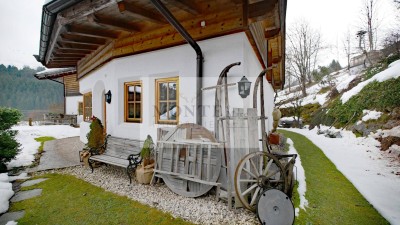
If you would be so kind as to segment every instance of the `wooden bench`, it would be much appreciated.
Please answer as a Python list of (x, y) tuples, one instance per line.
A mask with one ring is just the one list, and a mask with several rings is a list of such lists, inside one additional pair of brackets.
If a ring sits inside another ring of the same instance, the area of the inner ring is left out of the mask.
[[(94, 169), (93, 164), (95, 161), (113, 165), (126, 168), (126, 171), (128, 175), (131, 184), (131, 176), (130, 172), (134, 171), (138, 164), (140, 164), (142, 160), (140, 156), (140, 152), (142, 148), (144, 142), (142, 141), (123, 138), (115, 137), (108, 135), (106, 137), (104, 145), (97, 149), (93, 148), (89, 150), (91, 155), (88, 161), (93, 174)], [(104, 151), (103, 155), (98, 153)]]

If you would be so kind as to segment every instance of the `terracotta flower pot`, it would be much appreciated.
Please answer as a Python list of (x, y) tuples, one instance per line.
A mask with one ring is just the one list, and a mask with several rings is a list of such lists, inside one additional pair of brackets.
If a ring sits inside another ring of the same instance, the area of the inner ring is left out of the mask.
[(270, 133), (272, 134), (269, 134), (268, 139), (270, 144), (278, 145), (280, 141), (280, 137), (279, 134), (274, 133)]

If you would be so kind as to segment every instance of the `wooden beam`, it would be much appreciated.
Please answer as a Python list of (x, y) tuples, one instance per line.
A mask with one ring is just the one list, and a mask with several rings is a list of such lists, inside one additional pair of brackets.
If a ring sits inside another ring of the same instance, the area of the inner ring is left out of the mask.
[(61, 34), (61, 37), (63, 40), (75, 43), (89, 44), (98, 45), (104, 45), (107, 41), (107, 39), (101, 38), (86, 37), (78, 35), (71, 34), (65, 33), (66, 34)]
[(119, 34), (119, 33), (114, 32), (110, 31), (94, 29), (90, 28), (80, 27), (68, 25), (66, 26), (67, 34), (72, 34), (82, 36), (100, 38), (114, 39), (118, 38)]
[(262, 1), (261, 1), (254, 3), (248, 5), (248, 15), (249, 19), (255, 19), (253, 18), (262, 19), (269, 16), (274, 16), (273, 11), (278, 1), (279, 0), (264, 0)]
[(73, 44), (89, 45), (90, 46), (99, 46), (103, 44), (95, 43), (91, 43), (87, 42), (79, 41), (68, 40), (63, 38), (60, 38), (59, 41), (60, 43)]
[(109, 18), (101, 18), (95, 15), (91, 15), (87, 17), (91, 23), (92, 22), (99, 24), (97, 25), (109, 27), (113, 29), (121, 30), (129, 32), (135, 32), (139, 31), (139, 28), (129, 23), (126, 23), (115, 19)]
[(57, 52), (53, 54), (53, 57), (68, 57), (75, 58), (73, 57), (77, 58), (77, 57), (81, 58), (85, 56), (87, 54), (68, 53), (70, 54), (66, 53), (57, 53)]
[(84, 55), (89, 54), (93, 51), (90, 50), (78, 49), (64, 48), (60, 46), (61, 47), (57, 47), (54, 52), (56, 53), (54, 54), (86, 54)]
[(195, 15), (199, 15), (201, 12), (200, 8), (191, 0), (169, 0), (164, 2), (170, 5), (172, 5), (176, 7), (189, 13)]
[(276, 37), (279, 33), (281, 29), (279, 28), (272, 28), (274, 29), (265, 30), (265, 37), (266, 39), (270, 39)]
[(76, 60), (72, 60), (58, 59), (54, 59), (50, 61), (53, 61), (51, 62), (65, 63), (75, 63), (78, 61)]
[(74, 61), (78, 61), (82, 58), (84, 57), (64, 57), (54, 56), (53, 54), (52, 61), (59, 60), (67, 60)]
[(59, 48), (62, 49), (67, 49), (84, 50), (96, 50), (98, 46), (90, 45), (81, 44), (77, 44), (65, 43), (66, 44), (61, 44)]
[(154, 23), (161, 24), (166, 24), (167, 22), (159, 13), (155, 13), (142, 7), (135, 5), (127, 3), (124, 1), (120, 1), (122, 2), (118, 2), (118, 7), (120, 12), (123, 13), (128, 13), (132, 16), (138, 19), (146, 20)]

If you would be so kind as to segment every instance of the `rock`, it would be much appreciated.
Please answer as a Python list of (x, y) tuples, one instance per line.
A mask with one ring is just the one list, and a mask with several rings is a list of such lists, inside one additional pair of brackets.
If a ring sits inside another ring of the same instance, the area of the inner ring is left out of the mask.
[(366, 137), (366, 136), (370, 135), (371, 132), (374, 132), (381, 128), (382, 127), (378, 124), (372, 123), (367, 124), (363, 122), (359, 123), (357, 123), (352, 126), (351, 129), (353, 133), (357, 133), (362, 134), (362, 136)]
[(396, 120), (400, 120), (400, 107), (397, 107), (392, 110), (391, 115), (392, 119)]
[(393, 144), (399, 145), (400, 147), (400, 137), (393, 136), (389, 136), (387, 137), (377, 138), (379, 139), (377, 140), (381, 142), (381, 150), (384, 151), (388, 150)]
[(390, 120), (385, 124), (384, 124), (382, 128), (388, 130), (389, 130), (395, 127), (400, 126), (400, 120), (396, 120), (392, 119)]

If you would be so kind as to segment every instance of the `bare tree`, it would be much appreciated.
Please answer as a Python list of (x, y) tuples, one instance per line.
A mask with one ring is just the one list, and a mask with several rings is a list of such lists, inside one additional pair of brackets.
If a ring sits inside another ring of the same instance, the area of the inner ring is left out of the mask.
[(345, 55), (346, 53), (347, 61), (347, 69), (350, 70), (350, 58), (352, 53), (351, 52), (351, 35), (349, 30), (348, 30), (343, 40), (343, 48)]
[(305, 21), (303, 20), (288, 28), (287, 43), (288, 69), (290, 74), (296, 79), (297, 79), (301, 88), (302, 94), (304, 97), (307, 95), (306, 90), (306, 86), (307, 82), (312, 82), (312, 72), (316, 66), (318, 54), (321, 48), (321, 38), (320, 31), (314, 29)]
[(377, 39), (378, 27), (378, 7), (377, 2), (380, 0), (363, 0), (363, 4), (361, 12), (362, 19), (362, 25), (366, 31), (367, 33), (368, 43), (368, 47), (369, 51), (377, 49), (376, 48)]

